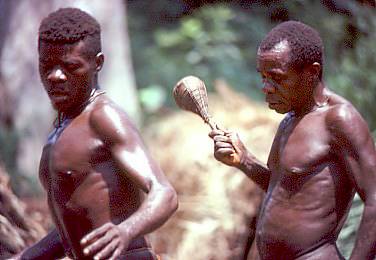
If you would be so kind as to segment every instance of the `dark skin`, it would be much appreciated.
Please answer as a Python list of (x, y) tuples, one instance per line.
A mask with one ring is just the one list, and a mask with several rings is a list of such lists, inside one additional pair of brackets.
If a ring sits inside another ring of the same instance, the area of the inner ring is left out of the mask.
[(155, 161), (150, 156), (138, 132), (125, 113), (108, 98), (94, 89), (97, 85), (97, 74), (102, 67), (104, 58), (102, 53), (92, 57), (86, 53), (86, 41), (82, 40), (78, 43), (66, 45), (41, 42), (39, 50), (40, 73), (42, 82), (54, 108), (64, 114), (64, 118), (50, 136), (41, 156), (39, 177), (48, 194), (48, 201), (56, 228), (45, 239), (23, 252), (20, 258), (33, 259), (40, 257), (44, 259), (53, 259), (64, 255), (63, 245), (71, 249), (71, 253), (78, 259), (116, 259), (126, 251), (131, 241), (153, 231), (165, 222), (177, 208), (177, 197), (174, 190)]
[(355, 191), (359, 194), (365, 205), (355, 245), (350, 259), (374, 259), (376, 252), (376, 225), (374, 220), (376, 213), (376, 154), (374, 144), (366, 123), (353, 106), (346, 100), (327, 89), (319, 76), (321, 65), (316, 62), (298, 70), (289, 65), (289, 43), (284, 41), (275, 46), (272, 50), (258, 53), (258, 69), (263, 79), (263, 90), (270, 108), (278, 112), (288, 114), (280, 124), (272, 145), (267, 164), (264, 164), (248, 151), (236, 133), (218, 129), (209, 134), (215, 143), (214, 154), (216, 159), (226, 164), (240, 169), (266, 192), (257, 223), (256, 240), (261, 259), (341, 259), (335, 242), (349, 211)]

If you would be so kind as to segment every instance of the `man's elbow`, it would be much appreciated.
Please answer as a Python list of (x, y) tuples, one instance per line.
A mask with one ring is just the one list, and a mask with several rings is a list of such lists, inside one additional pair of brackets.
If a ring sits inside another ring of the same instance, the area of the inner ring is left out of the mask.
[(178, 209), (178, 196), (175, 190), (171, 184), (167, 182), (168, 183), (154, 183), (157, 185), (152, 185), (149, 195), (152, 201), (154, 201), (153, 203), (156, 208), (158, 208), (158, 211), (160, 215), (164, 220), (165, 221), (172, 216), (174, 212)]
[(165, 196), (165, 205), (166, 209), (169, 213), (169, 216), (173, 214), (178, 208), (178, 197), (176, 192), (174, 188), (170, 186), (170, 187), (165, 188), (165, 192), (164, 190)]

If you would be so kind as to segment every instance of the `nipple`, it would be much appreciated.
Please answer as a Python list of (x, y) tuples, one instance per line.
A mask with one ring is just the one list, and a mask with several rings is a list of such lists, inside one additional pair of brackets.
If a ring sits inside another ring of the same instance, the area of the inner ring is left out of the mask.
[(75, 175), (74, 177), (74, 171), (70, 170), (64, 170), (66, 171), (62, 170), (64, 171), (59, 171), (57, 175), (58, 180), (65, 183), (71, 183), (74, 179)]
[(73, 171), (69, 170), (65, 172), (65, 175), (69, 176), (67, 177), (72, 177), (73, 175)]

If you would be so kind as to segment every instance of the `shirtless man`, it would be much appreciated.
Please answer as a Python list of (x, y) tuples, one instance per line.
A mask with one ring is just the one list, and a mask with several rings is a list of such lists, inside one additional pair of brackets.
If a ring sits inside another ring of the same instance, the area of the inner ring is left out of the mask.
[(214, 155), (216, 159), (230, 166), (237, 167), (262, 188), (266, 193), (259, 215), (256, 231), (256, 242), (261, 259), (329, 259), (343, 259), (336, 246), (336, 240), (348, 214), (355, 191), (359, 194), (365, 205), (361, 221), (351, 259), (363, 260), (376, 258), (376, 154), (374, 144), (366, 123), (358, 112), (348, 101), (326, 88), (322, 79), (323, 63), (323, 51), (322, 40), (315, 30), (300, 22), (289, 21), (279, 25), (269, 32), (258, 48), (257, 61), (257, 68), (263, 79), (263, 88), (269, 108), (286, 115), (280, 124), (272, 145), (267, 164), (261, 162), (247, 150), (236, 133), (217, 129), (208, 134), (214, 139)]
[(48, 202), (56, 228), (42, 240), (19, 255), (17, 259), (56, 259), (67, 255), (74, 259), (108, 259), (146, 260), (157, 259), (144, 236), (162, 225), (173, 213), (177, 208), (177, 199), (176, 192), (169, 183), (159, 167), (149, 155), (135, 127), (124, 112), (109, 99), (104, 92), (99, 89), (97, 83), (97, 74), (101, 69), (104, 61), (100, 41), (100, 26), (94, 18), (78, 9), (64, 8), (52, 13), (42, 21), (39, 30), (39, 64), (41, 80), (54, 108), (58, 113), (53, 132), (49, 136), (41, 157), (39, 177), (48, 195)]

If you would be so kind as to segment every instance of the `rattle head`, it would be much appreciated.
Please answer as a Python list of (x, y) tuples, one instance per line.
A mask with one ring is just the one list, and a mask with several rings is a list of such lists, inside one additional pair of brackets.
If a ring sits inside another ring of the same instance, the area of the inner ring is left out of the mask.
[(205, 122), (209, 122), (208, 106), (208, 102), (207, 93), (205, 85), (203, 81), (197, 77), (193, 76), (187, 76), (178, 81), (173, 90), (173, 94), (176, 104), (181, 108), (185, 110), (190, 111), (200, 116)]

